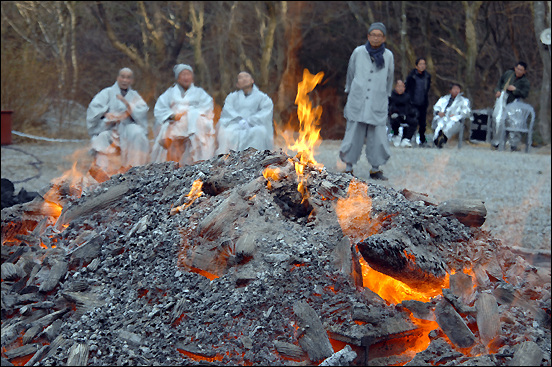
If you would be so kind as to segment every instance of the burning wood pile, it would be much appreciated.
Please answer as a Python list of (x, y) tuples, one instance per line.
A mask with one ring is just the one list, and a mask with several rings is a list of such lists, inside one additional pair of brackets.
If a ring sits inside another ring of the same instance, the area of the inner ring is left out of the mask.
[(483, 203), (461, 200), (436, 203), (425, 195), (363, 182), (347, 174), (329, 172), (314, 161), (312, 148), (319, 132), (306, 126), (320, 117), (321, 109), (312, 110), (306, 96), (322, 78), (320, 73), (312, 78), (305, 72), (297, 97), (301, 124), (300, 137), (293, 146), (297, 156), (279, 152), (249, 150), (227, 154), (183, 168), (173, 162), (145, 165), (110, 177), (101, 183), (72, 173), (55, 182), (31, 202), (2, 209), (2, 365), (391, 365), (550, 365), (550, 270), (533, 266), (481, 229), (486, 213)]
[(299, 160), (282, 152), (260, 152), (252, 150), (224, 155), (191, 166), (179, 167), (174, 162), (134, 168), (99, 185), (80, 188), (69, 183), (53, 185), (59, 201), (41, 199), (2, 210), (2, 358), (15, 365), (175, 365), (179, 364), (284, 365), (386, 365), (391, 364), (550, 365), (550, 271), (533, 267), (478, 227), (477, 223), (465, 225), (442, 204), (434, 205), (420, 195), (359, 181), (347, 174), (331, 173), (313, 164), (304, 164), (302, 180), (294, 169)]

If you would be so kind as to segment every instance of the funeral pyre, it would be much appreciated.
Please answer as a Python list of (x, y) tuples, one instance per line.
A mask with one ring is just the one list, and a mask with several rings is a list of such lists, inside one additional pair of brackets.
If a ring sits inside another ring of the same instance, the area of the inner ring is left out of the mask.
[(550, 269), (534, 267), (481, 229), (481, 215), (470, 216), (451, 209), (451, 203), (433, 203), (424, 195), (388, 188), (306, 163), (300, 178), (294, 166), (301, 160), (282, 152), (249, 150), (182, 167), (172, 162), (135, 167), (100, 184), (87, 186), (67, 180), (52, 185), (33, 201), (2, 210), (2, 363), (18, 365), (177, 365), (188, 364), (241, 365), (550, 365)]

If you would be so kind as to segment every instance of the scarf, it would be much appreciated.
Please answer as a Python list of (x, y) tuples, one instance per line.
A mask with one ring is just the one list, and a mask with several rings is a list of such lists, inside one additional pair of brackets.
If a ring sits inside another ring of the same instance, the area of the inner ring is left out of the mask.
[(376, 49), (372, 48), (369, 42), (367, 42), (365, 46), (367, 50), (370, 55), (374, 60), (376, 64), (376, 68), (378, 69), (382, 69), (385, 65), (383, 55), (385, 51), (385, 43), (382, 43), (380, 47)]

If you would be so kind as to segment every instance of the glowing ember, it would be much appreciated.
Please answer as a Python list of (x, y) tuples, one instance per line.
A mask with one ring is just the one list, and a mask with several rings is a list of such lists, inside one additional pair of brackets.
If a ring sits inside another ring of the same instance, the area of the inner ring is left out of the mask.
[(173, 215), (178, 213), (184, 210), (188, 207), (198, 198), (203, 194), (202, 189), (203, 182), (198, 179), (193, 182), (192, 187), (187, 195), (188, 201), (186, 204), (171, 209), (170, 214)]
[(396, 304), (406, 300), (415, 300), (423, 302), (428, 302), (431, 298), (441, 294), (442, 293), (441, 289), (444, 287), (448, 287), (449, 279), (449, 275), (447, 274), (443, 283), (438, 285), (432, 290), (425, 292), (421, 292), (414, 289), (402, 282), (396, 279), (372, 269), (362, 257), (359, 258), (362, 268), (363, 282), (363, 286), (368, 288), (377, 294), (389, 303)]

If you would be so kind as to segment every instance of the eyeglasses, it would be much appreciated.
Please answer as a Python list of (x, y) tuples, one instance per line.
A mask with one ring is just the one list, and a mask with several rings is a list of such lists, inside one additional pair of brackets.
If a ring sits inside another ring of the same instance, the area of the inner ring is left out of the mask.
[(376, 34), (370, 33), (369, 36), (375, 38), (382, 38), (385, 36), (382, 34)]

